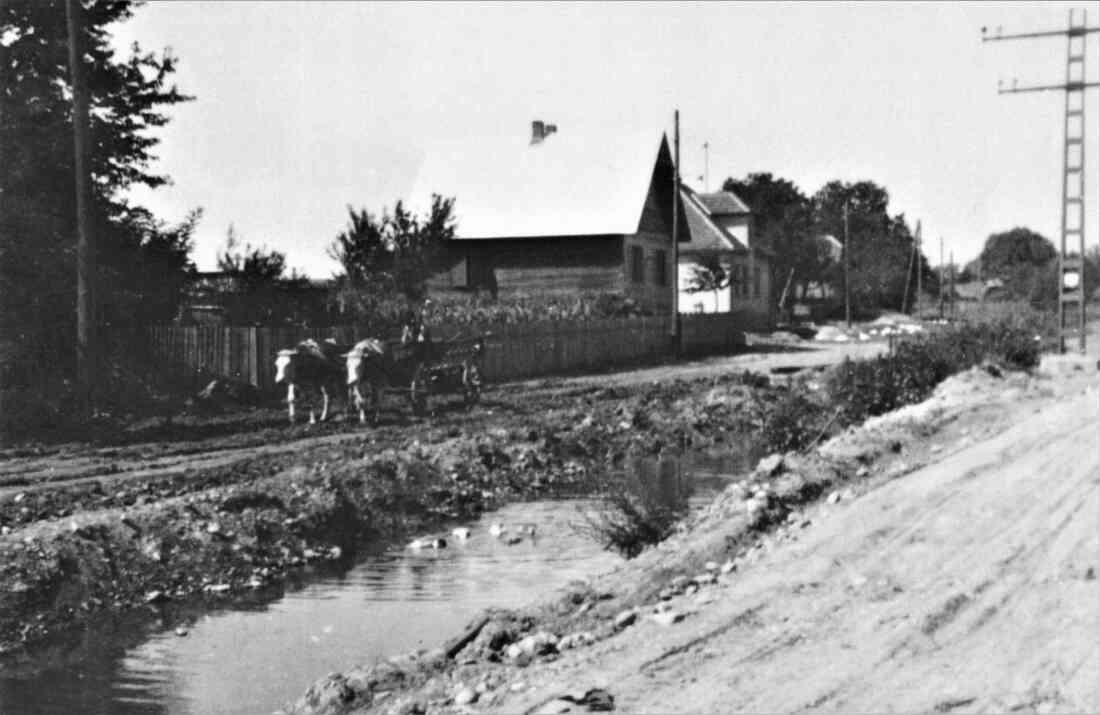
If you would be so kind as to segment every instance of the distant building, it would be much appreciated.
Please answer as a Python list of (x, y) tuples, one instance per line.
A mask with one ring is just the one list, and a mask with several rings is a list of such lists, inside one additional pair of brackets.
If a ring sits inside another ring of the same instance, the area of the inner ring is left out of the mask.
[[(697, 193), (684, 185), (680, 193), (689, 229), (689, 242), (680, 246), (678, 271), (679, 309), (681, 313), (739, 312), (751, 315), (756, 324), (770, 324), (774, 318), (771, 283), (771, 253), (755, 245), (751, 233), (751, 212), (748, 206), (732, 192)], [(731, 278), (731, 285), (720, 291), (689, 291), (697, 270), (704, 262), (716, 260)]]
[[(672, 254), (672, 206), (673, 166), (667, 138), (660, 132), (637, 134), (618, 133), (600, 136), (534, 121), (531, 135), (517, 133), (513, 136), (478, 139), (431, 149), (415, 183), (414, 201), (424, 201), (433, 193), (455, 198), (457, 236), (448, 245), (448, 269), (428, 283), (433, 290), (485, 290), (495, 295), (538, 294), (616, 293), (634, 299), (640, 307), (660, 314), (671, 311), (674, 270)], [(680, 219), (681, 242), (690, 239), (682, 209)]]
[(821, 234), (816, 237), (817, 242), (823, 247), (825, 253), (831, 261), (840, 262), (843, 256), (843, 243), (833, 235), (829, 234)]
[(983, 281), (977, 280), (954, 284), (955, 298), (960, 301), (967, 302), (990, 301), (1004, 300), (1008, 297), (1006, 288), (1001, 280), (996, 278)]

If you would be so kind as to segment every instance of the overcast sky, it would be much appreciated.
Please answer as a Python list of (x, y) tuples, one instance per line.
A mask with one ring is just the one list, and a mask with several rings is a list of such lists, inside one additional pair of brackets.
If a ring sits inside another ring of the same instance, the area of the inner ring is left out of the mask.
[[(1069, 7), (1088, 8), (1090, 25), (1100, 24), (1100, 3), (926, 3), (474, 4), (231, 2), (151, 2), (115, 31), (120, 47), (138, 40), (146, 50), (171, 47), (179, 59), (178, 85), (197, 100), (171, 109), (172, 122), (160, 132), (159, 166), (175, 184), (136, 197), (166, 220), (177, 221), (193, 206), (205, 209), (194, 256), (200, 269), (211, 270), (231, 221), (242, 239), (286, 252), (289, 264), (317, 278), (330, 276), (336, 267), (324, 250), (345, 223), (347, 204), (378, 210), (409, 194), (428, 144), (490, 133), (528, 133), (531, 118), (555, 122), (563, 133), (580, 126), (618, 129), (671, 128), (673, 108), (681, 111), (682, 175), (698, 188), (704, 167), (702, 144), (709, 141), (710, 189), (726, 178), (764, 170), (792, 180), (809, 195), (830, 179), (877, 181), (890, 191), (892, 211), (922, 222), (927, 256), (937, 264), (940, 236), (959, 261), (976, 257), (987, 234), (1023, 224), (1059, 241), (1063, 94), (1054, 92), (997, 96), (997, 79), (1019, 77), (1021, 84), (1061, 82), (1065, 72), (1065, 38), (982, 44), (979, 28), (1003, 26), (1005, 32), (1064, 28)], [(1087, 240), (1095, 245), (1100, 225), (1099, 93), (1088, 91)], [(1089, 36), (1089, 81), (1099, 78), (1097, 34)]]

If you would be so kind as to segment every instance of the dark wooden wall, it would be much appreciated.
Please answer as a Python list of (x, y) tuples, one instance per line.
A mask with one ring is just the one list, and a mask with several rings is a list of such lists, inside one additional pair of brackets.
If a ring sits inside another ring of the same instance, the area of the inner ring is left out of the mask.
[[(448, 275), (454, 277), (465, 275), (465, 284), (452, 278), (450, 287), (486, 290), (500, 294), (519, 293), (543, 294), (550, 293), (613, 292), (622, 290), (621, 236), (579, 236), (575, 237), (543, 237), (454, 241), (451, 246), (451, 270)], [(437, 280), (432, 287), (445, 287)]]

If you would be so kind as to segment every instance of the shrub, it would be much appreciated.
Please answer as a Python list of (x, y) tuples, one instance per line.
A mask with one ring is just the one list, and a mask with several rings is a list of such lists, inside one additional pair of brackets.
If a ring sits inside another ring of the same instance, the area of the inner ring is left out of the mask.
[(689, 490), (681, 479), (678, 469), (674, 472), (659, 468), (664, 465), (676, 467), (674, 463), (663, 463), (656, 471), (641, 468), (632, 473), (607, 477), (602, 490), (601, 509), (594, 515), (582, 514), (583, 522), (576, 527), (580, 532), (597, 539), (608, 549), (616, 551), (627, 558), (634, 558), (647, 547), (661, 542), (670, 535), (679, 521), (687, 514)]
[(824, 406), (811, 399), (804, 391), (796, 389), (783, 389), (773, 401), (759, 404), (760, 410), (760, 430), (761, 440), (764, 450), (768, 452), (784, 451), (801, 449), (817, 437), (826, 426), (827, 412)]
[(833, 402), (840, 408), (844, 424), (851, 424), (927, 398), (938, 384), (951, 375), (989, 360), (1015, 369), (1029, 369), (1039, 363), (1041, 341), (1036, 339), (1036, 324), (1016, 319), (1003, 319), (993, 322), (965, 323), (900, 343), (891, 355), (858, 362), (846, 361), (832, 372), (828, 385), (828, 391)]

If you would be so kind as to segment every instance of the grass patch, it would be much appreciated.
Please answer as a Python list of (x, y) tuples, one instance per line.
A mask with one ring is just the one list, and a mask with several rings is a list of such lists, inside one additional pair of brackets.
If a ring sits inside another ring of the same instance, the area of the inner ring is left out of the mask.
[(659, 543), (668, 537), (688, 511), (688, 501), (691, 491), (688, 480), (683, 479), (677, 463), (658, 463), (657, 469), (651, 470), (641, 466), (633, 471), (606, 477), (601, 489), (601, 509), (594, 513), (582, 513), (582, 522), (575, 527), (579, 532), (596, 540), (609, 550), (615, 551), (628, 559), (636, 556), (649, 546)]

